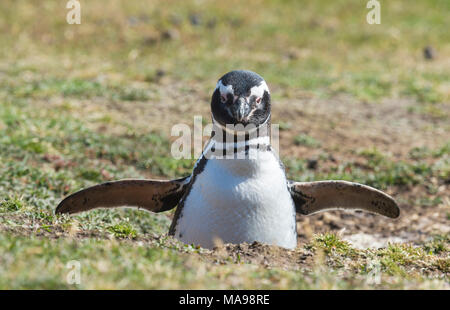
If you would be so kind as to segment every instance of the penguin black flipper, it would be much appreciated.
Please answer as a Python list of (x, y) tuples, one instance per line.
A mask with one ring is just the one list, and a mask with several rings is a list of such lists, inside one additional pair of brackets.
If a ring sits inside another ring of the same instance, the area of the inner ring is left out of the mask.
[(130, 207), (142, 208), (154, 212), (161, 212), (169, 210), (176, 206), (185, 192), (191, 178), (189, 177), (166, 181), (160, 180), (148, 180), (128, 179), (103, 183), (79, 191), (68, 196), (60, 202), (56, 209), (55, 213), (66, 213), (71, 214), (91, 210), (97, 208)]
[(295, 204), (297, 213), (307, 215), (329, 210), (340, 209), (347, 209), (362, 210), (386, 216), (392, 218), (397, 218), (400, 214), (400, 210), (396, 202), (392, 197), (381, 191), (371, 187), (357, 183), (342, 181), (329, 180), (331, 181), (301, 182), (288, 181), (288, 187)]

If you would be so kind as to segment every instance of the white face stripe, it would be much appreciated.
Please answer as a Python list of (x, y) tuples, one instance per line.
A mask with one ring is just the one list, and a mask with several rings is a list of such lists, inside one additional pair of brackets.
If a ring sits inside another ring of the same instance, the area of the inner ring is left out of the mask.
[(265, 81), (263, 81), (257, 86), (255, 86), (250, 89), (250, 95), (253, 95), (257, 97), (263, 97), (264, 93), (264, 91), (266, 91), (270, 94), (269, 88), (268, 87)]
[[(254, 95), (254, 96), (258, 97), (262, 97), (263, 96), (265, 91), (266, 91), (270, 94), (269, 88), (268, 87), (265, 81), (263, 81), (265, 80), (261, 81), (259, 85), (255, 86), (250, 89), (250, 96)], [(220, 79), (217, 84), (215, 89), (219, 89), (221, 95), (227, 95), (228, 93), (232, 94), (235, 99), (236, 97), (234, 94), (233, 86), (231, 84), (225, 86)]]
[(223, 81), (219, 80), (216, 86), (216, 89), (220, 89), (219, 90), (221, 94), (221, 95), (225, 95), (229, 93), (233, 95), (234, 97), (234, 91), (232, 85), (228, 85), (226, 86), (221, 82)]

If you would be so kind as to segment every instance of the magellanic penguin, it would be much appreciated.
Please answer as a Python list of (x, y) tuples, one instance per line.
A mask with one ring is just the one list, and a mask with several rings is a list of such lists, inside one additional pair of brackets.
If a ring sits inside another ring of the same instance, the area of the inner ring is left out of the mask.
[(213, 129), (211, 138), (196, 163), (192, 175), (179, 179), (166, 181), (160, 180), (121, 180), (101, 184), (81, 190), (67, 197), (58, 205), (56, 212), (70, 214), (102, 207), (107, 208), (127, 206), (141, 208), (154, 212), (163, 212), (177, 207), (170, 229), (169, 234), (185, 243), (199, 245), (205, 248), (213, 248), (218, 241), (224, 243), (260, 242), (291, 249), (297, 246), (296, 213), (307, 215), (327, 210), (340, 209), (363, 210), (393, 218), (399, 217), (400, 210), (393, 198), (378, 190), (361, 184), (337, 180), (309, 182), (298, 182), (287, 180), (284, 168), (270, 144), (271, 97), (267, 84), (261, 76), (249, 71), (232, 71), (220, 78), (212, 95), (211, 106)]

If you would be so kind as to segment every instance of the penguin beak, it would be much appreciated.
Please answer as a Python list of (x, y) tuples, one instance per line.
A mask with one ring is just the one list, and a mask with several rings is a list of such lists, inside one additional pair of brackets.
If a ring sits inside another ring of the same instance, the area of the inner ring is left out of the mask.
[(239, 96), (233, 103), (231, 109), (231, 111), (236, 121), (241, 122), (246, 117), (249, 112), (250, 109), (249, 104), (246, 99), (246, 98)]

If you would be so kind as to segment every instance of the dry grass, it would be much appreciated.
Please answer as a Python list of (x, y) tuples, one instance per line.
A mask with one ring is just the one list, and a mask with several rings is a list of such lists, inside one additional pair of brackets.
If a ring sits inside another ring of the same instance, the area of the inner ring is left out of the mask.
[[(0, 81), (0, 253), (0, 288), (248, 288), (293, 289), (449, 288), (449, 238), (450, 202), (448, 196), (450, 175), (449, 140), (450, 58), (448, 1), (382, 2), (382, 25), (372, 26), (365, 23), (366, 7), (358, 1), (280, 1), (174, 2), (90, 1), (82, 4), (82, 25), (75, 26), (65, 23), (66, 7), (57, 1), (22, 1), (2, 0), (0, 4), (0, 46)], [(290, 179), (311, 180), (337, 178), (357, 181), (378, 187), (395, 196), (402, 208), (402, 217), (395, 221), (360, 213), (333, 212), (298, 218), (299, 246), (294, 252), (258, 244), (226, 245), (213, 251), (183, 245), (165, 236), (172, 213), (156, 215), (134, 210), (96, 211), (70, 218), (53, 215), (55, 206), (63, 196), (80, 188), (108, 180), (129, 177), (170, 178), (189, 174), (194, 160), (176, 161), (170, 155), (170, 128), (181, 121), (192, 126), (194, 115), (201, 115), (208, 122), (210, 93), (218, 77), (235, 67), (253, 70), (265, 77), (274, 95), (273, 121), (280, 124), (280, 151)], [(82, 282), (79, 286), (68, 285), (66, 263), (71, 260), (80, 260)], [(424, 46), (432, 46), (437, 55), (433, 60), (423, 59)]]

